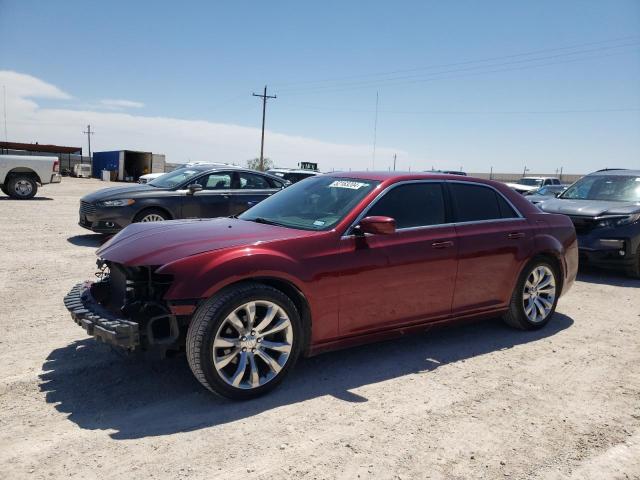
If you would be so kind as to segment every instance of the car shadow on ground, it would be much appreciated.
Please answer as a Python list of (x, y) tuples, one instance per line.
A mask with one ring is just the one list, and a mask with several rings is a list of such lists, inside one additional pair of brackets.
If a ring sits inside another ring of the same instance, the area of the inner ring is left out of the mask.
[(640, 279), (636, 279), (629, 276), (624, 273), (611, 270), (605, 270), (592, 267), (581, 267), (577, 277), (577, 281), (595, 284), (606, 285), (621, 287), (640, 288)]
[(0, 201), (5, 201), (3, 200), (12, 201), (49, 201), (53, 200), (53, 198), (38, 196), (25, 200), (23, 199), (17, 199), (7, 196), (0, 196)]
[(123, 357), (106, 346), (89, 339), (76, 342), (51, 352), (43, 366), (40, 387), (48, 403), (53, 404), (58, 411), (67, 414), (69, 420), (86, 429), (115, 430), (111, 435), (113, 439), (129, 439), (191, 431), (248, 418), (274, 408), (328, 395), (350, 402), (365, 402), (369, 400), (352, 391), (356, 388), (415, 373), (432, 371), (443, 365), (547, 338), (571, 326), (574, 322), (568, 316), (556, 313), (554, 320), (541, 330), (525, 332), (508, 328), (498, 319), (473, 324), (434, 329), (421, 335), (329, 353), (300, 361), (285, 382), (272, 392), (255, 400), (235, 402), (220, 398), (206, 391), (192, 375), (184, 356), (165, 360), (147, 360), (137, 357)]
[(78, 246), (94, 247), (98, 247), (105, 243), (110, 237), (105, 235), (99, 234), (86, 234), (82, 235), (77, 235), (67, 238), (67, 241), (72, 244)]

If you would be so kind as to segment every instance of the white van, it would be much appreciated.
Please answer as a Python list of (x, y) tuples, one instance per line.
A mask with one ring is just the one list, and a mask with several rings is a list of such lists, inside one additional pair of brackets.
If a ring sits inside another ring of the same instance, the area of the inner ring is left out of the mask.
[(91, 178), (92, 173), (92, 169), (90, 164), (76, 164), (73, 168), (73, 175), (74, 177), (83, 178)]

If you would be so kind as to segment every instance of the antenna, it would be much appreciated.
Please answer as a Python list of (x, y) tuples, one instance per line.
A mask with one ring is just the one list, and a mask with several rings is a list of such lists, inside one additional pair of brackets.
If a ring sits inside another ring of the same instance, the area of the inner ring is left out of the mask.
[(372, 166), (372, 170), (375, 170), (376, 144), (377, 140), (377, 131), (378, 111), (379, 95), (377, 91), (376, 92), (376, 104), (375, 109), (374, 132), (373, 147)]

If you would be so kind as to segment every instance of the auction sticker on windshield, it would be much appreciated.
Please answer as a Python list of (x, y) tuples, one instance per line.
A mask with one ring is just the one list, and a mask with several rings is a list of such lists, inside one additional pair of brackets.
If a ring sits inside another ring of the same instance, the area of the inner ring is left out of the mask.
[(338, 188), (343, 188), (352, 189), (356, 190), (369, 185), (370, 184), (352, 181), (339, 180), (332, 182), (329, 186), (329, 187)]

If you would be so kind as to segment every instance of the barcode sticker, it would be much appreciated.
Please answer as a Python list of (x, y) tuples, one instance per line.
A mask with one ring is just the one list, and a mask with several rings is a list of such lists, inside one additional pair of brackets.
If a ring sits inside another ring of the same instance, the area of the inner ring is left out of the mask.
[(368, 184), (367, 183), (363, 183), (351, 181), (338, 180), (333, 182), (329, 185), (329, 187), (338, 188), (359, 189), (359, 188), (368, 186)]

